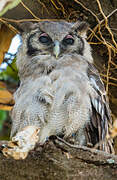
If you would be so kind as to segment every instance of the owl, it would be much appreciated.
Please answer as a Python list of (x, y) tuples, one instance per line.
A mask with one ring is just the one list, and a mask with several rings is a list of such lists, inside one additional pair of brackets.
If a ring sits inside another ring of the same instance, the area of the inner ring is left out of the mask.
[(86, 22), (81, 22), (71, 23), (64, 21), (44, 21), (36, 23), (24, 23), (20, 25), (20, 30), (22, 38), (22, 44), (17, 55), (17, 66), (21, 83), (15, 94), (14, 93), (15, 104), (11, 114), (12, 118), (12, 124), (11, 137), (17, 137), (17, 134), (27, 127), (34, 127), (38, 128), (38, 142), (43, 145), (51, 135), (59, 136), (69, 141), (71, 139), (72, 143), (83, 145), (92, 144), (94, 147), (97, 143), (101, 142), (98, 147), (99, 149), (110, 153), (113, 151), (112, 142), (110, 139), (106, 140), (109, 134), (109, 127), (112, 123), (109, 106), (103, 83), (100, 78), (99, 74), (93, 64), (93, 60), (90, 46), (86, 40), (86, 36), (88, 25)]

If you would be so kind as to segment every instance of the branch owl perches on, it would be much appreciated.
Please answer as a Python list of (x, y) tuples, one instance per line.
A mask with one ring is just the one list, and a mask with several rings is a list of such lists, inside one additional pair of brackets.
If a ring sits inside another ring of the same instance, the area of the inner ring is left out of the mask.
[(25, 23), (20, 26), (20, 29), (22, 37), (22, 44), (17, 55), (17, 66), (19, 71), (19, 75), (21, 83), (19, 87), (14, 95), (15, 103), (12, 113), (12, 127), (11, 134), (12, 140), (9, 145), (10, 149), (6, 147), (3, 151), (4, 154), (8, 156), (12, 156), (16, 159), (25, 158), (28, 154), (29, 150), (33, 149), (36, 143), (44, 144), (49, 137), (53, 135), (62, 137), (62, 138), (75, 144), (86, 145), (89, 143), (93, 146), (102, 140), (104, 142), (99, 145), (99, 149), (111, 153), (113, 152), (112, 142), (110, 139), (105, 140), (109, 133), (109, 126), (112, 122), (110, 114), (110, 111), (104, 87), (99, 75), (93, 64), (93, 60), (90, 46), (86, 40), (86, 34), (88, 27), (86, 22), (69, 23), (64, 21), (44, 21), (37, 23)]

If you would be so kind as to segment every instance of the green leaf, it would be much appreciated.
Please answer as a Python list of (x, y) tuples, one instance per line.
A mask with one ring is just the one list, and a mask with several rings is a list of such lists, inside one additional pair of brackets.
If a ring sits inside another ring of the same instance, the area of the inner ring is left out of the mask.
[(16, 80), (18, 80), (18, 71), (16, 65), (16, 57), (11, 64), (7, 66), (6, 73), (6, 74)]
[[(0, 16), (1, 16), (6, 13), (9, 9), (11, 9), (17, 6), (21, 2), (21, 0), (12, 0), (12, 1), (8, 1), (6, 0), (6, 2), (3, 2), (4, 1), (0, 2), (0, 5), (3, 6), (2, 10), (0, 11)], [(5, 1), (5, 0), (4, 0)], [(2, 4), (1, 4), (2, 3)], [(3, 3), (4, 3), (4, 4)]]
[(4, 121), (7, 119), (7, 112), (2, 110), (0, 110), (0, 131), (2, 129)]
[(5, 70), (0, 73), (0, 80), (6, 80), (4, 81), (13, 80), (18, 81), (19, 80), (18, 75), (18, 71), (16, 65), (16, 59), (15, 57), (11, 64), (7, 66), (6, 70)]

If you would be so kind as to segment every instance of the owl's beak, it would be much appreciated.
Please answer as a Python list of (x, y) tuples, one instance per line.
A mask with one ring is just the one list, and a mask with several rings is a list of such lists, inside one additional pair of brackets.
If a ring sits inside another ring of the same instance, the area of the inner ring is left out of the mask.
[(60, 43), (57, 39), (54, 43), (53, 54), (54, 54), (57, 59), (60, 53)]

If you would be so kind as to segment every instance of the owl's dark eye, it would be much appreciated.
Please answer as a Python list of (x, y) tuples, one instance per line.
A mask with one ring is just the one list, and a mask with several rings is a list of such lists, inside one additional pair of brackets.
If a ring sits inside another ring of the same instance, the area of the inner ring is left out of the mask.
[(39, 40), (41, 43), (49, 45), (50, 43), (51, 45), (52, 39), (45, 33), (44, 33), (40, 35)]
[(73, 45), (74, 41), (73, 36), (71, 35), (67, 35), (63, 40), (63, 44), (66, 45)]

